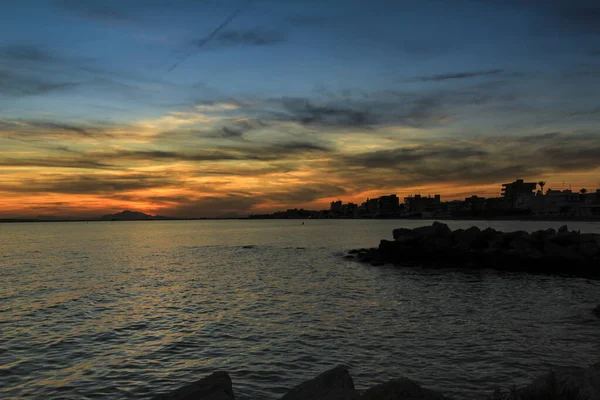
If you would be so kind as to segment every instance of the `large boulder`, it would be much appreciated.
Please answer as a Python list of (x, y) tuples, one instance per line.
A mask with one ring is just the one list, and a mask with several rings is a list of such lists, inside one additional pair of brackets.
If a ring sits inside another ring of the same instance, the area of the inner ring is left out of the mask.
[(412, 229), (402, 228), (396, 228), (398, 229), (393, 229), (392, 234), (393, 234), (393, 238), (396, 239), (404, 237), (411, 237), (415, 236), (415, 235)]
[(430, 225), (432, 226), (425, 226), (414, 228), (413, 231), (414, 234), (420, 237), (433, 237), (437, 235), (438, 230), (436, 226)]
[(447, 399), (445, 396), (432, 390), (423, 388), (418, 384), (407, 378), (398, 378), (373, 387), (364, 392), (360, 400), (443, 400)]
[(200, 380), (187, 385), (169, 393), (155, 396), (152, 400), (236, 400), (233, 392), (231, 379), (227, 372), (216, 372)]
[(481, 231), (478, 227), (473, 226), (465, 230), (461, 229), (456, 230), (451, 234), (455, 243), (462, 243), (470, 248), (476, 245), (480, 239)]
[(561, 246), (552, 241), (548, 241), (544, 243), (543, 250), (544, 255), (548, 257), (563, 261), (568, 260), (580, 260), (584, 257), (579, 253), (574, 248), (566, 246)]
[(500, 236), (502, 236), (502, 241), (504, 240), (503, 233), (496, 230), (492, 228), (487, 228), (482, 230), (478, 238), (477, 246), (476, 247), (480, 249), (484, 249), (490, 246), (490, 243), (494, 243), (498, 241), (497, 239), (500, 239)]
[(452, 231), (447, 224), (441, 223), (437, 221), (434, 221), (432, 225), (436, 230), (436, 235), (439, 236), (450, 236), (452, 233)]
[(599, 254), (600, 254), (600, 247), (594, 242), (583, 242), (578, 245), (577, 249), (580, 254), (586, 257), (593, 257)]
[(600, 362), (587, 367), (561, 367), (537, 379), (530, 386), (520, 390), (524, 398), (549, 399), (600, 399)]
[(550, 228), (546, 230), (540, 230), (536, 231), (531, 234), (531, 238), (538, 242), (543, 242), (555, 236), (556, 234), (556, 230)]
[(334, 368), (327, 371), (316, 377), (297, 386), (282, 397), (281, 400), (360, 400), (360, 394), (355, 390), (353, 381), (348, 371), (348, 366), (339, 365)]
[(424, 237), (435, 237), (433, 236), (444, 237), (451, 236), (452, 232), (450, 228), (446, 224), (435, 221), (432, 225), (428, 226), (417, 227), (412, 230), (413, 234), (423, 238)]

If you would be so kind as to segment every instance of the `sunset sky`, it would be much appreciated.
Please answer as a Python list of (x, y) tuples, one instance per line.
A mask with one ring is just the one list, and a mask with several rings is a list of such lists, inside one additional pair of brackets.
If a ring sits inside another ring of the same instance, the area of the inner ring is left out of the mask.
[(179, 217), (233, 216), (296, 208), (323, 209), (336, 199), (361, 203), (365, 198), (389, 194), (441, 194), (444, 201), (473, 195), (498, 196), (501, 184), (519, 178), (548, 181), (546, 188), (600, 189), (600, 5), (596, 1), (472, 0), (369, 1), (265, 0), (243, 1), (226, 0), (2, 0), (0, 6), (0, 217), (33, 217), (43, 215), (87, 217), (128, 209)]

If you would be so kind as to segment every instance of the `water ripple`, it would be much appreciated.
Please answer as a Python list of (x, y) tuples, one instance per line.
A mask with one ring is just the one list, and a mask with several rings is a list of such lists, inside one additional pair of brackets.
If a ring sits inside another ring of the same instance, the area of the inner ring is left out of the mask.
[[(600, 295), (600, 284), (596, 281), (481, 271), (430, 271), (417, 268), (372, 267), (339, 259), (347, 248), (374, 245), (402, 222), (398, 221), (311, 221), (302, 227), (287, 221), (168, 221), (152, 223), (94, 224), (18, 224), (1, 226), (10, 239), (0, 241), (0, 268), (5, 284), (0, 290), (0, 397), (85, 399), (114, 398), (142, 399), (170, 390), (218, 369), (230, 371), (239, 399), (275, 399), (289, 388), (339, 363), (349, 365), (358, 389), (399, 376), (407, 376), (457, 398), (482, 398), (495, 385), (523, 384), (552, 365), (585, 365), (597, 361), (600, 345), (600, 321), (590, 311)], [(583, 225), (574, 229), (595, 230), (597, 226)], [(524, 228), (531, 230), (546, 227), (534, 224)]]

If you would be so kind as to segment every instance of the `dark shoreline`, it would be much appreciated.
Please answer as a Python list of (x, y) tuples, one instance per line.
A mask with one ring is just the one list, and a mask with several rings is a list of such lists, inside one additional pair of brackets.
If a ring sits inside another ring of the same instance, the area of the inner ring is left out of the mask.
[(503, 221), (526, 222), (600, 222), (600, 217), (553, 217), (549, 216), (539, 217), (501, 217), (487, 218), (472, 216), (474, 217), (463, 217), (423, 218), (419, 217), (373, 218), (260, 218), (254, 217), (250, 218), (246, 217), (182, 218), (139, 219), (118, 219), (112, 220), (90, 219), (33, 219), (11, 218), (0, 219), (0, 223), (41, 223), (64, 222), (133, 222), (143, 221), (147, 222), (156, 221), (200, 221), (207, 220), (211, 221), (220, 220), (300, 220), (304, 221), (333, 220), (378, 220), (439, 221)]

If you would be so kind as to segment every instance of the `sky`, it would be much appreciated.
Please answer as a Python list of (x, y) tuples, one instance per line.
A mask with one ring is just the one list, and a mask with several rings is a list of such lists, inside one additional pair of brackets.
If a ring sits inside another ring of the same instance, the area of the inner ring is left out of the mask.
[(600, 6), (597, 1), (477, 0), (384, 1), (380, 0), (125, 0), (3, 0), (0, 6), (0, 217), (70, 216), (93, 217), (126, 209), (178, 217), (242, 216), (291, 208), (324, 209), (335, 199), (357, 202), (382, 195), (441, 194), (443, 200), (499, 195), (501, 184), (520, 178), (530, 181), (547, 181), (546, 188), (600, 189)]

